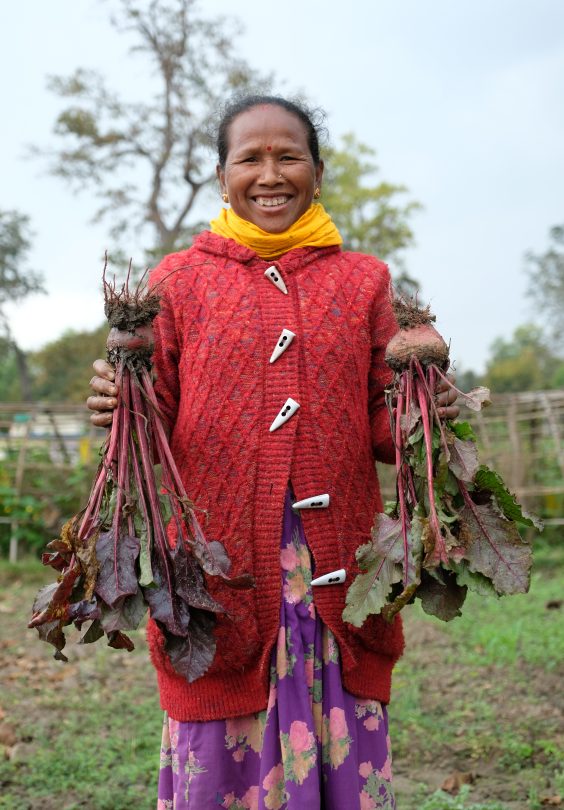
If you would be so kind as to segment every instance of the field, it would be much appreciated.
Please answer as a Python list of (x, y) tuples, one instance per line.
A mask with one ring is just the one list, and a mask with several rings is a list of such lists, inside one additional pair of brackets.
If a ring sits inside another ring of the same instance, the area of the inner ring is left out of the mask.
[[(564, 628), (561, 605), (563, 552), (556, 547), (537, 552), (531, 594), (497, 601), (469, 599), (463, 617), (446, 626), (409, 607), (406, 617), (408, 651), (397, 668), (390, 714), (399, 810), (532, 810), (564, 805), (564, 762), (562, 750), (562, 692), (564, 652)], [(154, 810), (161, 720), (154, 673), (148, 661), (142, 633), (136, 635), (137, 650), (129, 654), (100, 647), (72, 647), (66, 666), (53, 660), (47, 647), (24, 627), (34, 592), (50, 576), (34, 561), (12, 565), (0, 562), (0, 669), (3, 677), (0, 698), (0, 807), (9, 810)]]

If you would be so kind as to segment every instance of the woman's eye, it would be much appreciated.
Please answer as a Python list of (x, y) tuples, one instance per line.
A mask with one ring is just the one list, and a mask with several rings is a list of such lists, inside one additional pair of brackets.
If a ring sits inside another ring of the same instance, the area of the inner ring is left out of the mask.
[(283, 161), (287, 162), (290, 161), (295, 161), (298, 159), (294, 156), (290, 155), (284, 155), (280, 158), (282, 162)]

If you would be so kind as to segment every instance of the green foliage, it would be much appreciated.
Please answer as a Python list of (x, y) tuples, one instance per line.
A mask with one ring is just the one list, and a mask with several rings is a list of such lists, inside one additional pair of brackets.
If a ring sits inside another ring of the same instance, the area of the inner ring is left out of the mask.
[(33, 373), (35, 398), (51, 402), (83, 403), (89, 393), (88, 382), (93, 374), (92, 363), (96, 358), (105, 357), (106, 353), (105, 345), (108, 331), (107, 323), (91, 331), (67, 331), (59, 338), (46, 344), (42, 349), (33, 353), (30, 358)]
[(36, 292), (44, 292), (42, 278), (40, 274), (31, 270), (25, 266), (27, 255), (31, 246), (31, 235), (29, 229), (29, 218), (15, 211), (0, 211), (0, 320), (3, 316), (2, 309), (4, 303), (18, 301), (30, 294)]
[(0, 389), (2, 402), (17, 402), (23, 399), (21, 387), (21, 382), (18, 374), (18, 370), (15, 353), (12, 349), (10, 341), (0, 337)]
[(564, 225), (554, 226), (550, 231), (550, 238), (552, 243), (545, 253), (541, 254), (528, 253), (526, 257), (529, 271), (529, 295), (537, 307), (539, 318), (544, 328), (548, 323), (554, 343), (560, 350), (564, 349)]
[(558, 794), (564, 753), (558, 743), (557, 695), (559, 682), (558, 666), (564, 655), (564, 630), (558, 610), (546, 610), (546, 603), (561, 597), (563, 545), (549, 549), (537, 544), (530, 594), (492, 600), (470, 592), (463, 617), (448, 625), (426, 616), (417, 603), (404, 611), (407, 647), (396, 668), (389, 712), (396, 774), (429, 774), (429, 782), (435, 785), (455, 769), (477, 772), (480, 777), (469, 791), (466, 786), (457, 798), (435, 793), (429, 798), (430, 788), (420, 784), (416, 797), (398, 780), (398, 806), (404, 810), (457, 807), (455, 801), (463, 802), (464, 810), (477, 806), (498, 807), (494, 800), (498, 796), (511, 807), (527, 807), (526, 798), (534, 792), (540, 797)]
[(106, 355), (105, 343), (108, 331), (107, 325), (103, 325), (92, 331), (69, 330), (56, 340), (48, 342), (42, 349), (26, 354), (26, 366), (28, 375), (29, 393), (24, 397), (15, 350), (5, 341), (7, 350), (2, 353), (2, 343), (0, 339), (0, 387), (3, 402), (20, 402), (24, 400), (39, 400), (47, 402), (83, 403), (89, 394), (88, 381), (93, 376), (92, 363), (95, 359)]
[(493, 803), (468, 803), (470, 793), (470, 789), (468, 785), (463, 785), (457, 796), (451, 796), (441, 790), (436, 792), (423, 803), (420, 810), (507, 810), (507, 806), (497, 802)]
[(486, 367), (484, 382), (492, 391), (498, 393), (548, 389), (558, 387), (556, 383), (564, 377), (564, 359), (558, 357), (547, 344), (541, 329), (533, 324), (526, 324), (516, 328), (511, 340), (497, 338), (491, 346), (491, 355)]
[[(90, 486), (93, 471), (90, 466), (77, 463), (72, 469), (58, 467), (53, 464), (47, 451), (42, 448), (30, 447), (26, 457), (26, 471), (22, 493), (17, 493), (10, 471), (14, 467), (17, 457), (17, 449), (7, 449), (0, 475), (0, 516), (16, 521), (15, 535), (21, 543), (20, 551), (39, 555), (58, 532), (61, 525), (84, 506)], [(2, 522), (0, 526), (0, 556), (6, 555), (13, 528), (11, 524)]]
[(14, 521), (13, 527), (8, 523), (0, 523), (0, 551), (5, 553), (8, 546), (10, 535), (12, 535), (28, 549), (35, 548), (41, 548), (44, 544), (45, 538), (42, 519), (44, 504), (41, 499), (33, 495), (18, 495), (14, 488), (0, 483), (0, 517)]
[(0, 349), (3, 359), (0, 363), (0, 382), (7, 377), (9, 396), (19, 396), (23, 399), (31, 399), (31, 387), (26, 354), (19, 347), (11, 335), (5, 309), (5, 303), (19, 301), (33, 293), (45, 292), (41, 275), (26, 266), (27, 255), (31, 246), (29, 226), (29, 218), (15, 211), (0, 211)]
[[(400, 204), (397, 197), (407, 193), (407, 187), (377, 180), (378, 167), (373, 159), (376, 153), (371, 147), (358, 141), (354, 134), (348, 133), (342, 137), (340, 145), (324, 150), (327, 164), (321, 200), (343, 235), (345, 249), (378, 255), (382, 259), (401, 266), (401, 251), (414, 244), (414, 235), (409, 223), (411, 215), (421, 207), (419, 203), (412, 201)], [(404, 273), (401, 278), (405, 290), (413, 292), (418, 285)]]

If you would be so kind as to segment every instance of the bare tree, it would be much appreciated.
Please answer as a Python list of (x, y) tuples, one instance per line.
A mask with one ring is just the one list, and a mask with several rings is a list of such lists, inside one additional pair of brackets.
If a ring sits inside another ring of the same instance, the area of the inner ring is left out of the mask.
[(196, 201), (201, 193), (215, 178), (209, 162), (210, 124), (226, 97), (247, 90), (260, 91), (268, 88), (270, 80), (260, 76), (236, 55), (234, 45), (238, 31), (225, 18), (207, 19), (202, 16), (196, 0), (119, 0), (119, 10), (112, 23), (116, 29), (133, 37), (132, 53), (147, 57), (158, 84), (153, 90), (148, 80), (148, 100), (126, 100), (110, 90), (105, 79), (99, 73), (79, 69), (70, 77), (50, 77), (50, 88), (70, 104), (57, 117), (55, 131), (62, 145), (49, 153), (52, 171), (70, 182), (75, 189), (93, 188), (102, 201), (95, 218), (111, 220), (111, 235), (117, 239), (148, 225), (152, 231), (149, 243), (154, 252), (161, 254), (176, 248), (202, 226), (193, 220)]
[(0, 211), (0, 341), (9, 351), (13, 352), (20, 383), (21, 398), (29, 401), (32, 397), (32, 388), (26, 354), (17, 343), (11, 332), (5, 306), (8, 303), (20, 301), (32, 293), (45, 292), (41, 274), (33, 271), (25, 266), (27, 255), (31, 245), (31, 237), (28, 217), (16, 211)]
[(536, 308), (535, 315), (535, 320), (541, 323), (544, 329), (549, 335), (553, 345), (561, 355), (564, 350), (564, 225), (551, 227), (550, 232), (551, 245), (543, 254), (536, 254), (531, 251), (526, 254), (526, 260), (528, 265), (529, 283), (528, 293)]

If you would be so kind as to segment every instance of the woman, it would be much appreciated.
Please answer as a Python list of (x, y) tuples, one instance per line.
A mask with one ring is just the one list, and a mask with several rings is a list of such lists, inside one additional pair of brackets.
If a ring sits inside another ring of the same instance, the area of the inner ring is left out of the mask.
[[(162, 309), (155, 323), (157, 392), (170, 432), (172, 450), (191, 499), (208, 513), (206, 536), (223, 541), (232, 562), (232, 573), (252, 572), (257, 586), (252, 592), (233, 592), (214, 580), (208, 587), (227, 610), (217, 623), (217, 654), (208, 673), (190, 685), (174, 672), (166, 656), (158, 627), (151, 621), (147, 633), (165, 715), (159, 808), (394, 808), (385, 704), (389, 701), (391, 671), (404, 646), (399, 618), (390, 626), (374, 616), (359, 630), (343, 623), (341, 616), (348, 584), (357, 572), (355, 550), (369, 538), (375, 512), (382, 509), (374, 460), (393, 461), (393, 449), (383, 391), (391, 376), (383, 360), (385, 345), (397, 329), (390, 305), (388, 268), (374, 257), (343, 252), (339, 233), (321, 205), (312, 202), (320, 196), (323, 174), (316, 129), (304, 108), (281, 98), (252, 96), (228, 106), (219, 129), (217, 173), (223, 199), (230, 204), (188, 250), (165, 257), (151, 275), (151, 284), (161, 282)], [(99, 412), (92, 419), (98, 426), (110, 423), (115, 394), (110, 366), (98, 360), (89, 407)], [(444, 391), (439, 402), (451, 418), (457, 414)]]

